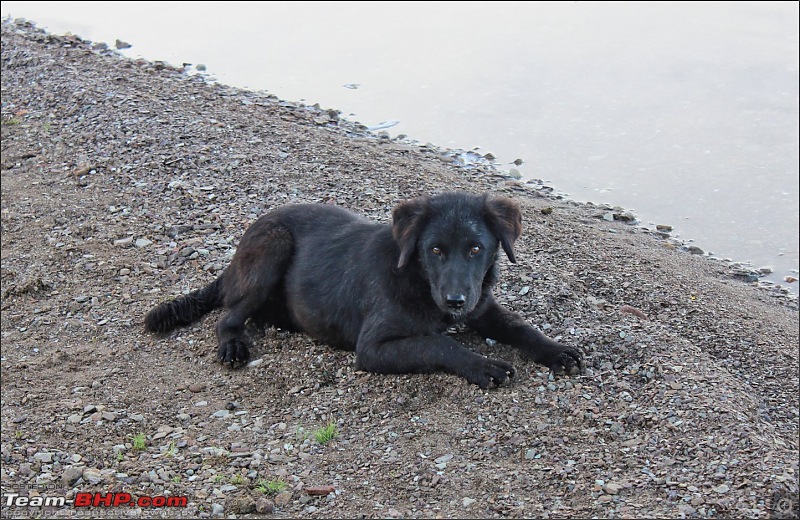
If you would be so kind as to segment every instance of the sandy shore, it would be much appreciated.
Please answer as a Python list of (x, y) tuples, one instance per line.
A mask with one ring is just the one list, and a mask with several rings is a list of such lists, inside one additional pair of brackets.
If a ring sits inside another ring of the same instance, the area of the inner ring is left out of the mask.
[[(798, 301), (742, 283), (727, 264), (690, 254), (655, 232), (607, 216), (615, 211), (550, 198), (545, 187), (509, 179), (489, 166), (459, 167), (448, 150), (379, 138), (331, 111), (212, 83), (163, 63), (135, 62), (71, 36), (51, 36), (27, 25), (2, 25), (2, 491), (73, 498), (87, 492), (121, 492), (135, 497), (186, 497), (186, 507), (119, 507), (100, 511), (107, 516), (236, 517), (720, 517), (765, 518), (798, 515)], [(511, 195), (523, 208), (525, 231), (517, 246), (518, 264), (504, 264), (498, 299), (554, 338), (583, 349), (589, 369), (583, 377), (555, 378), (511, 349), (461, 332), (455, 337), (477, 351), (513, 362), (519, 374), (511, 384), (487, 392), (449, 375), (379, 376), (353, 370), (353, 355), (280, 330), (255, 331), (252, 366), (234, 372), (214, 362), (214, 316), (164, 338), (147, 335), (141, 326), (145, 313), (160, 300), (206, 284), (224, 269), (246, 226), (270, 208), (293, 202), (332, 202), (385, 222), (395, 204), (409, 197), (454, 189)], [(335, 439), (320, 443), (312, 433), (330, 423), (336, 427)], [(75, 516), (80, 510), (50, 506), (40, 517)], [(2, 516), (29, 515), (31, 508), (5, 504)], [(333, 486), (329, 494), (311, 495), (318, 486)]]

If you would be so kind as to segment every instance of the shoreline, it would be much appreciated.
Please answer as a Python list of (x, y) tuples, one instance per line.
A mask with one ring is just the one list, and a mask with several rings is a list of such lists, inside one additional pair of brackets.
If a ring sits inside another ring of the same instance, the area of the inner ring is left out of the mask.
[[(796, 300), (775, 297), (732, 278), (727, 265), (686, 253), (615, 216), (616, 210), (565, 201), (488, 168), (457, 168), (445, 151), (352, 132), (335, 110), (318, 110), (265, 95), (192, 78), (168, 66), (96, 52), (81, 40), (3, 23), (2, 218), (2, 492), (45, 485), (66, 495), (112, 489), (138, 496), (185, 496), (187, 508), (159, 511), (170, 517), (225, 516), (384, 517), (718, 517), (765, 518), (788, 512), (781, 509), (798, 491), (798, 330)], [(456, 339), (482, 354), (509, 360), (519, 371), (514, 383), (486, 392), (444, 374), (380, 376), (354, 370), (352, 354), (315, 343), (306, 336), (272, 329), (254, 335), (253, 361), (244, 370), (226, 370), (214, 362), (213, 317), (162, 338), (143, 333), (142, 318), (155, 303), (207, 283), (224, 269), (246, 226), (271, 207), (294, 202), (336, 203), (383, 223), (402, 199), (453, 189), (515, 197), (523, 212), (524, 232), (517, 245), (518, 264), (503, 263), (497, 299), (553, 338), (581, 347), (587, 357), (586, 375), (558, 379), (512, 349), (460, 332)], [(316, 443), (309, 433), (332, 422), (338, 434), (329, 444)], [(270, 495), (258, 485), (281, 480), (286, 488)], [(336, 490), (323, 498), (308, 492), (329, 485)]]

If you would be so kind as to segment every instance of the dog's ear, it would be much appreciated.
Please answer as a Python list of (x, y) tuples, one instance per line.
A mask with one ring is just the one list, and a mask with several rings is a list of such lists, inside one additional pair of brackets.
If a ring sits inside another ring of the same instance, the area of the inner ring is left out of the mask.
[(486, 214), (487, 220), (492, 230), (501, 243), (503, 249), (511, 262), (516, 263), (513, 246), (514, 242), (518, 239), (522, 231), (522, 220), (521, 213), (518, 206), (513, 200), (503, 197), (496, 198), (487, 198), (485, 202)]
[(429, 197), (419, 197), (400, 203), (393, 211), (393, 224), (392, 228), (393, 236), (400, 249), (400, 254), (397, 267), (402, 268), (407, 264), (413, 254), (416, 244), (422, 230), (424, 219), (428, 211), (429, 203)]

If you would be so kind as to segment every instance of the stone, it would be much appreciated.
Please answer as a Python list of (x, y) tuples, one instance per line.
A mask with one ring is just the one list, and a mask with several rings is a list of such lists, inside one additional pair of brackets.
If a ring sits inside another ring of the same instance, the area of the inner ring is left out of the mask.
[(255, 503), (255, 509), (257, 513), (261, 514), (265, 514), (272, 513), (274, 510), (275, 504), (271, 501), (263, 497), (258, 499)]
[(78, 481), (82, 477), (84, 468), (75, 466), (67, 466), (62, 475), (61, 479), (65, 486), (70, 487), (74, 486)]

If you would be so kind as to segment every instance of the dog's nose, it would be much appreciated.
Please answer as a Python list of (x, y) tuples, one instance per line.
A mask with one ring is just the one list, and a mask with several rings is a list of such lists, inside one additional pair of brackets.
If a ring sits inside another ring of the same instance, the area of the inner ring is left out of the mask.
[(458, 309), (464, 306), (466, 302), (466, 296), (458, 294), (460, 295), (447, 295), (446, 302), (447, 306), (454, 309)]

